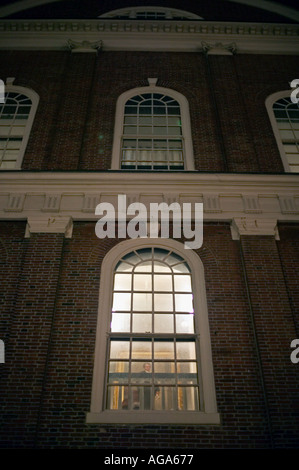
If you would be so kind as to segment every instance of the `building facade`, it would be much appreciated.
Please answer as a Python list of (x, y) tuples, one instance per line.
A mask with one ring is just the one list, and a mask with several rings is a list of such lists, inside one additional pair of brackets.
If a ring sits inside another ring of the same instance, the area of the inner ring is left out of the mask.
[[(298, 328), (299, 286), (299, 142), (298, 13), (284, 5), (274, 12), (235, 2), (214, 2), (223, 20), (205, 6), (182, 11), (175, 2), (160, 6), (103, 5), (96, 16), (86, 17), (74, 3), (72, 14), (60, 15), (66, 2), (55, 2), (18, 10), (8, 4), (0, 9), (0, 42), (2, 98), (0, 121), (1, 309), (1, 447), (52, 448), (189, 448), (298, 448), (299, 333)], [(167, 237), (162, 237), (161, 219), (150, 233), (150, 208), (163, 205), (169, 216)], [(186, 250), (186, 244), (196, 233), (196, 204), (203, 204), (203, 242)], [(99, 227), (103, 232), (110, 227), (113, 233), (103, 239), (95, 229), (104, 213), (99, 207), (103, 202), (115, 217)], [(188, 208), (189, 224), (178, 223), (171, 209)], [(96, 2), (88, 2), (92, 16)], [(149, 216), (138, 219), (142, 208)]]

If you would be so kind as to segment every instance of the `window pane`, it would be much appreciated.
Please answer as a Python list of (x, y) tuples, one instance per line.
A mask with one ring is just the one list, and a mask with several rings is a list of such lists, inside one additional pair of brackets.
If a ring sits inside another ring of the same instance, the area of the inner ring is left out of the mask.
[(134, 290), (151, 291), (152, 289), (152, 280), (151, 275), (145, 274), (135, 274), (134, 277)]
[(131, 280), (132, 278), (130, 274), (115, 274), (114, 287), (115, 290), (131, 290)]
[(198, 380), (197, 377), (197, 367), (195, 362), (184, 362), (180, 363), (177, 363), (177, 367), (178, 383), (185, 383), (185, 384), (189, 383), (196, 384)]
[(176, 410), (177, 406), (176, 394), (176, 390), (175, 387), (162, 386), (161, 388), (160, 386), (159, 396), (155, 399), (154, 404), (154, 409), (157, 410)]
[(175, 294), (175, 311), (180, 312), (184, 312), (193, 313), (194, 309), (193, 308), (193, 295), (191, 294)]
[(172, 294), (154, 294), (154, 311), (173, 311), (173, 298)]
[(192, 359), (196, 359), (195, 346), (195, 342), (193, 341), (177, 341), (176, 344), (176, 348), (177, 358), (179, 359), (183, 359), (187, 360)]
[(127, 340), (112, 340), (110, 343), (110, 358), (120, 359), (124, 359), (129, 358), (129, 354), (130, 342)]
[(131, 309), (131, 294), (129, 293), (114, 293), (113, 298), (113, 305), (112, 310), (115, 311), (122, 311), (122, 310), (126, 311), (130, 311)]
[(133, 326), (132, 331), (135, 333), (148, 333), (152, 332), (152, 315), (150, 314), (134, 314), (133, 317)]
[(151, 362), (132, 362), (131, 369), (131, 381), (135, 383), (144, 384), (150, 385), (152, 382), (152, 366)]
[(154, 319), (154, 329), (155, 333), (173, 333), (174, 331), (173, 316), (172, 314), (155, 314)]
[(124, 409), (128, 409), (128, 387), (126, 386), (108, 386), (107, 401), (107, 409), (113, 410)]
[(198, 392), (198, 388), (196, 387), (178, 387), (178, 409), (181, 410), (187, 410), (198, 411), (198, 405), (199, 401)]
[(159, 275), (155, 274), (154, 279), (154, 290), (157, 291), (172, 291), (172, 276), (170, 275)]
[(129, 362), (121, 361), (110, 361), (109, 366), (109, 370), (108, 379), (109, 383), (128, 383)]
[(176, 332), (179, 333), (194, 333), (194, 315), (192, 314), (178, 314), (175, 316), (176, 322)]
[(112, 313), (111, 331), (114, 332), (129, 332), (130, 330), (130, 314), (116, 313)]
[(174, 359), (174, 343), (171, 341), (155, 341), (154, 344), (154, 354), (155, 360), (159, 359), (163, 360), (168, 359)]
[(151, 387), (149, 386), (145, 386), (143, 387), (133, 387), (131, 388), (132, 400), (132, 409), (135, 410), (148, 410), (152, 409), (151, 402)]
[(174, 278), (174, 290), (178, 292), (190, 292), (192, 291), (191, 286), (191, 276), (189, 275), (184, 276), (186, 275), (178, 276), (180, 275), (175, 275)]
[(132, 358), (135, 359), (151, 359), (152, 355), (152, 345), (151, 341), (133, 341), (132, 344)]
[(140, 293), (134, 293), (133, 296), (133, 310), (136, 311), (151, 311), (152, 309), (152, 294)]

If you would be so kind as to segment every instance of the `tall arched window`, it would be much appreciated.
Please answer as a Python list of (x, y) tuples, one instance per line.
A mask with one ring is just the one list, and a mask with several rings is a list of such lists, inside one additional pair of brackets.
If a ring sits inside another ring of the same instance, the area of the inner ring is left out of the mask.
[[(180, 243), (168, 240), (168, 244), (160, 240), (151, 245), (143, 239), (132, 241), (123, 242), (106, 256), (103, 269), (109, 269), (111, 274), (105, 271), (101, 289), (91, 413), (87, 417), (88, 422), (192, 422), (216, 423), (220, 420), (217, 412), (213, 377), (209, 333), (201, 264), (196, 254), (188, 253), (188, 258), (181, 255), (184, 249)], [(200, 268), (195, 278), (193, 271), (195, 267)], [(109, 291), (106, 281), (107, 277), (109, 282)]]
[(5, 94), (5, 103), (0, 105), (0, 169), (4, 170), (19, 169), (21, 166), (26, 147), (38, 102), (38, 95), (34, 92), (23, 87), (11, 86), (7, 86)]
[(290, 98), (290, 91), (284, 91), (270, 96), (266, 102), (270, 118), (276, 139), (281, 155), (285, 170), (289, 172), (299, 172), (299, 103), (293, 103)]
[(123, 94), (119, 99), (117, 105), (112, 164), (112, 169), (139, 170), (194, 170), (189, 111), (187, 100), (179, 92), (151, 85), (150, 86), (132, 90)]

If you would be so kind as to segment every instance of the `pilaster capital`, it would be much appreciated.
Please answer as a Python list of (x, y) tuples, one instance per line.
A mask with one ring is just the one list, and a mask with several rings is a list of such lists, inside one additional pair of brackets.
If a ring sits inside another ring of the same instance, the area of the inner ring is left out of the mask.
[(71, 238), (72, 234), (73, 226), (73, 221), (71, 217), (65, 216), (59, 216), (55, 217), (43, 216), (35, 217), (29, 216), (27, 220), (26, 232), (25, 233), (25, 238), (29, 238), (31, 234), (36, 233), (60, 233), (64, 234), (65, 238)]
[(239, 218), (234, 218), (231, 223), (231, 232), (233, 240), (239, 240), (241, 236), (245, 235), (248, 236), (274, 236), (276, 240), (279, 240), (279, 235), (277, 225), (277, 219), (270, 219), (246, 217), (241, 217)]

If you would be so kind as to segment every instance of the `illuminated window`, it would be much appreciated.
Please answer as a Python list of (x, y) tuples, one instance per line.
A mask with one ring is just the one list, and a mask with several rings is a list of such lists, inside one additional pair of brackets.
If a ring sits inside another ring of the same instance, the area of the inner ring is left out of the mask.
[(11, 86), (6, 88), (5, 99), (5, 103), (0, 106), (0, 170), (20, 169), (29, 136), (35, 112), (37, 105), (38, 97), (32, 90), (28, 90), (24, 88)]
[(112, 169), (137, 170), (158, 170), (177, 171), (194, 170), (190, 120), (187, 99), (177, 92), (152, 85), (132, 90), (121, 95), (118, 101), (117, 108), (112, 163)]
[(181, 116), (179, 103), (169, 96), (156, 93), (137, 95), (127, 101), (125, 107), (122, 146), (121, 169), (166, 170), (184, 170), (183, 146)]
[(123, 8), (111, 11), (108, 12), (99, 16), (99, 18), (127, 20), (192, 20), (201, 20), (203, 18), (193, 13), (177, 9), (173, 9), (161, 7), (154, 7), (148, 6), (146, 7), (137, 7)]
[[(187, 260), (172, 248), (163, 247), (158, 243), (155, 247), (144, 246), (144, 241), (138, 239), (137, 248), (120, 256), (116, 262), (111, 280), (113, 288), (108, 307), (108, 322), (100, 321), (97, 343), (92, 408), (87, 422), (124, 422), (128, 421), (145, 422), (171, 421), (180, 422), (218, 422), (211, 371), (212, 367), (209, 346), (208, 323), (203, 309), (199, 320), (197, 310), (204, 301), (204, 296), (199, 303), (194, 298), (192, 271)], [(107, 359), (104, 368), (102, 353), (107, 350)], [(107, 324), (107, 333), (102, 329)], [(107, 296), (106, 287), (102, 295)], [(203, 339), (199, 332), (203, 328)], [(202, 364), (202, 354), (205, 360)], [(100, 305), (103, 309), (102, 299)]]
[(277, 142), (281, 155), (285, 170), (289, 172), (299, 172), (299, 103), (293, 103), (290, 98), (290, 91), (286, 92), (282, 92), (271, 96), (266, 103), (267, 103), (268, 110)]

